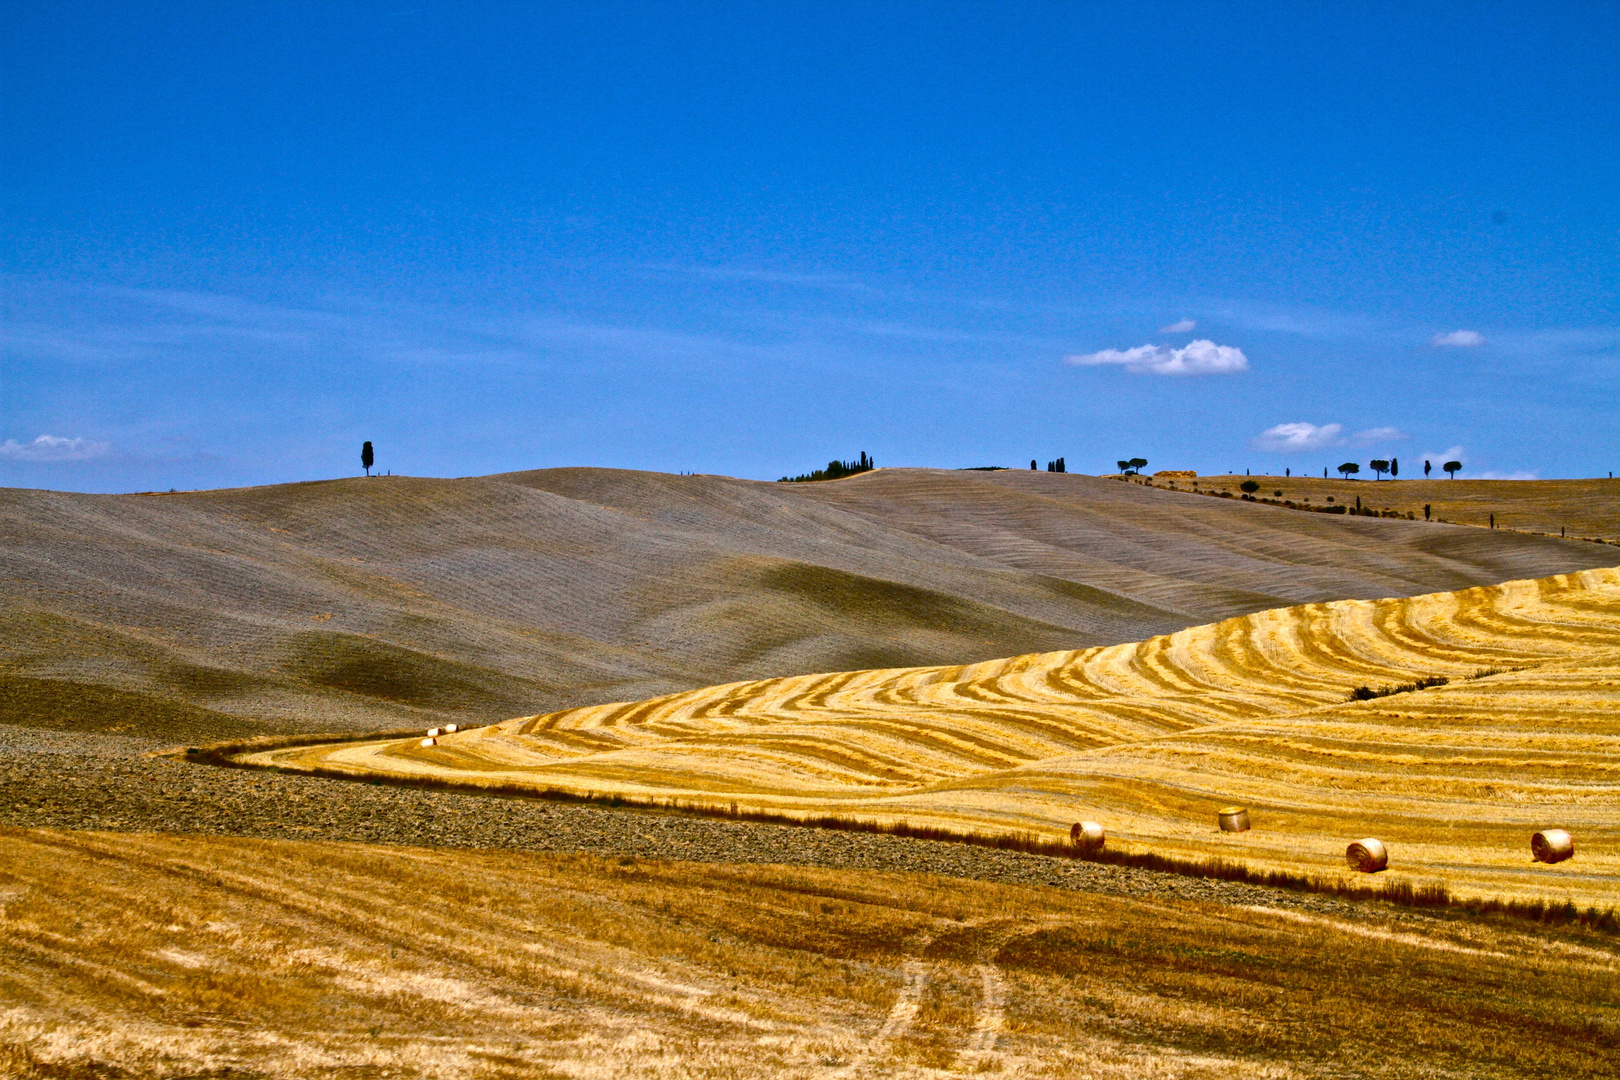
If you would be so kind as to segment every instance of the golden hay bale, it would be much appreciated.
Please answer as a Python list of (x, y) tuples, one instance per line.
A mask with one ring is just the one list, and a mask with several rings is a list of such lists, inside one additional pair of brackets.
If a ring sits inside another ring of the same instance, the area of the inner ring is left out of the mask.
[(1349, 844), (1346, 853), (1346, 859), (1349, 866), (1356, 871), (1367, 873), (1375, 873), (1386, 869), (1388, 864), (1388, 853), (1382, 842), (1375, 838), (1364, 838)]
[(1550, 864), (1560, 862), (1573, 856), (1574, 851), (1573, 837), (1564, 829), (1547, 829), (1534, 834), (1531, 841), (1532, 854), (1536, 861)]
[(1218, 812), (1219, 827), (1222, 831), (1233, 832), (1248, 831), (1251, 826), (1249, 812), (1245, 807), (1225, 807)]
[(1104, 846), (1106, 839), (1106, 834), (1102, 824), (1090, 821), (1082, 821), (1074, 824), (1071, 828), (1071, 840), (1076, 846), (1089, 850), (1098, 850)]
[(432, 737), (428, 737), (421, 740), (419, 745), (423, 748), (428, 748), (436, 746), (436, 739)]
[(445, 725), (444, 730), (445, 733), (456, 733), (459, 729), (459, 724), (452, 723)]
[(439, 736), (445, 734), (445, 729), (436, 727), (427, 730), (426, 735), (430, 738), (434, 738)]

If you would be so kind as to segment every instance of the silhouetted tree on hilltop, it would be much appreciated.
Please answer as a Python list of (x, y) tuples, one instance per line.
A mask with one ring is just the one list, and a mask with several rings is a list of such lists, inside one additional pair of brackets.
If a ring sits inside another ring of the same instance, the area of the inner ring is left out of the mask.
[(781, 477), (778, 482), (809, 482), (838, 479), (875, 469), (875, 461), (862, 451), (856, 461), (844, 461), (834, 460), (829, 462), (825, 469), (820, 469), (793, 477)]

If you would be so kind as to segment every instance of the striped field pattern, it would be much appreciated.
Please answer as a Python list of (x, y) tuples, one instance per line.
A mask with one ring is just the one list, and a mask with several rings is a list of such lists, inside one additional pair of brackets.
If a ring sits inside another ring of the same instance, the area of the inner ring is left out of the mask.
[[(1196, 857), (1219, 855), (1257, 867), (1338, 875), (1349, 841), (1374, 835), (1390, 846), (1392, 874), (1445, 882), (1455, 893), (1613, 903), (1620, 894), (1620, 571), (1616, 568), (1403, 599), (1319, 603), (1264, 611), (1131, 644), (1030, 655), (963, 666), (845, 672), (736, 683), (657, 698), (522, 718), (441, 738), (429, 749), (414, 739), (293, 747), (242, 755), (247, 763), (347, 775), (434, 779), (474, 787), (526, 787), (806, 816), (827, 816), (1062, 837), (1077, 819), (1102, 821), (1114, 846)], [(1544, 827), (1568, 828), (1576, 837), (1577, 857), (1552, 868), (1531, 863), (1530, 834)], [(1247, 833), (1220, 834), (1215, 812), (1233, 802), (1250, 807), (1255, 827)], [(1348, 700), (1355, 687), (1384, 688), (1437, 677), (1447, 684), (1360, 701)]]

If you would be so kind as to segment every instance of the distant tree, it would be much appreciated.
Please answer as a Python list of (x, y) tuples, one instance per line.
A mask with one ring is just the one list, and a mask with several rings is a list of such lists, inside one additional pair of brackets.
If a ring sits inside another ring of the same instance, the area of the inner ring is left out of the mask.
[(1360, 467), (1358, 463), (1352, 462), (1347, 462), (1340, 465), (1337, 470), (1341, 473), (1342, 477), (1348, 479), (1351, 475), (1359, 473)]
[(1369, 462), (1369, 466), (1375, 473), (1377, 479), (1381, 479), (1382, 473), (1390, 471), (1390, 462), (1382, 459), (1376, 459)]
[(1390, 475), (1394, 478), (1398, 477), (1398, 458), (1392, 457), (1390, 460)]
[(1128, 474), (1131, 467), (1130, 461), (1126, 460), (1119, 460), (1116, 463), (1121, 474)]
[(1462, 469), (1462, 462), (1453, 460), (1446, 462), (1442, 467), (1450, 479), (1454, 479), (1454, 474)]
[(1030, 468), (1033, 471), (1037, 470), (1037, 462), (1035, 459), (1031, 459)]
[(1061, 473), (1066, 473), (1066, 460), (1063, 456), (1057, 459), (1057, 471)]
[(806, 474), (791, 477), (783, 476), (779, 482), (810, 482), (839, 479), (875, 469), (875, 460), (862, 451), (858, 459), (849, 461), (831, 460), (824, 469), (818, 469)]
[(1291, 468), (1285, 468), (1285, 477), (1291, 477)]
[(1258, 482), (1252, 479), (1247, 479), (1239, 485), (1241, 490), (1247, 493), (1252, 494), (1258, 491), (1260, 486)]
[(1140, 474), (1140, 470), (1148, 464), (1148, 460), (1138, 457), (1129, 460), (1128, 465), (1133, 472)]
[(366, 440), (363, 444), (360, 457), (367, 476), (369, 476), (369, 471), (374, 463), (374, 455), (372, 443)]
[(1425, 520), (1427, 521), (1431, 520), (1431, 504), (1425, 504)]
[(1432, 468), (1431, 462), (1427, 458), (1424, 462), (1424, 474), (1426, 478), (1429, 476)]

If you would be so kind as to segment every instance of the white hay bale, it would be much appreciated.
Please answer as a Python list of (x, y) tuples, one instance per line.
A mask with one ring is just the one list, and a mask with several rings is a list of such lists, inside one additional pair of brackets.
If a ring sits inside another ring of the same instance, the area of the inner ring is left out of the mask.
[(1086, 850), (1099, 850), (1105, 845), (1106, 835), (1104, 828), (1100, 823), (1089, 821), (1082, 821), (1074, 824), (1071, 828), (1071, 840), (1076, 846)]
[(1388, 864), (1388, 853), (1382, 842), (1375, 838), (1364, 838), (1349, 844), (1346, 853), (1346, 859), (1349, 866), (1356, 871), (1367, 873), (1374, 873), (1385, 870)]
[(459, 729), (459, 725), (453, 723), (445, 725), (444, 729), (445, 733), (456, 733)]
[(1251, 826), (1249, 812), (1245, 807), (1225, 807), (1218, 812), (1219, 827), (1222, 831), (1233, 832), (1248, 831)]
[(1532, 853), (1535, 860), (1544, 863), (1556, 863), (1571, 858), (1574, 853), (1573, 837), (1564, 829), (1547, 829), (1534, 834), (1531, 840)]
[(445, 729), (436, 727), (427, 730), (426, 735), (430, 738), (435, 738), (446, 733)]
[(435, 738), (431, 737), (421, 739), (420, 747), (425, 748), (430, 748), (436, 746), (437, 742)]

